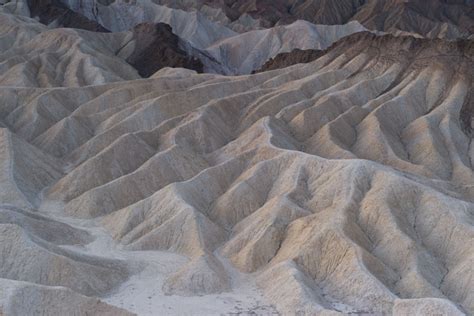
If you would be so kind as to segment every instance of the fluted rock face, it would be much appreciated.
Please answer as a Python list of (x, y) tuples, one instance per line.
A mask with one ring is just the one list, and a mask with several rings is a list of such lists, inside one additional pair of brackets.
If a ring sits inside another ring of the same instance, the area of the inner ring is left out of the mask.
[[(137, 79), (141, 77), (148, 77), (160, 69), (166, 67), (183, 67), (202, 72), (202, 63), (189, 55), (180, 48), (180, 39), (172, 33), (172, 28), (164, 24), (146, 24), (138, 25), (133, 31), (116, 33), (95, 33), (77, 29), (63, 28), (50, 29), (34, 20), (3, 14), (0, 18), (0, 30), (4, 33), (3, 42), (0, 46), (0, 61), (6, 65), (0, 72), (0, 81), (2, 85), (33, 86), (45, 87), (52, 86), (78, 86), (126, 80)], [(45, 69), (40, 74), (36, 69)], [(37, 72), (36, 76), (31, 74)]]
[(24, 282), (0, 279), (0, 314), (16, 316), (37, 314), (42, 315), (94, 315), (117, 316), (132, 316), (133, 314), (122, 309), (104, 303), (97, 299), (78, 294), (67, 288), (61, 287), (48, 287)]
[(418, 0), (403, 1), (397, 0), (374, 0), (369, 2), (351, 18), (359, 21), (370, 29), (375, 29), (387, 31), (398, 30), (420, 34), (427, 37), (436, 38), (448, 38), (469, 37), (474, 31), (474, 2), (470, 0), (451, 1), (441, 0), (428, 1)]
[[(374, 45), (370, 42), (376, 42), (377, 46), (385, 50), (384, 54), (396, 59), (411, 58), (420, 51), (427, 55), (431, 52), (434, 56), (441, 56), (451, 54), (451, 51), (456, 51), (458, 55), (450, 55), (447, 57), (463, 56), (461, 55), (472, 56), (474, 53), (474, 48), (472, 40), (460, 40), (449, 42), (438, 40), (427, 40), (419, 38), (409, 37), (402, 37), (400, 41), (395, 41), (389, 36), (378, 36), (366, 32), (362, 32), (343, 39), (327, 50), (304, 50), (296, 49), (288, 53), (281, 53), (266, 62), (260, 69), (254, 72), (261, 72), (283, 68), (300, 63), (307, 63), (317, 59), (324, 55), (329, 51), (340, 48), (341, 52), (352, 49), (353, 44), (363, 50), (363, 45)], [(471, 125), (472, 102), (466, 102), (461, 113), (461, 123), (468, 134), (472, 128)], [(458, 66), (460, 71), (467, 74), (467, 76), (472, 76), (472, 69), (463, 69), (462, 63)], [(453, 59), (452, 63), (457, 65), (458, 61)], [(387, 43), (382, 43), (388, 39)], [(409, 49), (399, 49), (407, 47)], [(420, 57), (426, 59), (430, 57)]]
[[(211, 59), (210, 51), (237, 65), (249, 65), (246, 59), (259, 60), (301, 39), (275, 32), (292, 28), (324, 30), (338, 41), (323, 41), (325, 48), (274, 58), (288, 65), (298, 58), (298, 64), (244, 76), (225, 76), (178, 68), (163, 68), (143, 79), (128, 62), (147, 60), (161, 38), (176, 45), (176, 38), (165, 25), (145, 24), (127, 32), (97, 33), (71, 29), (51, 29), (33, 19), (2, 12), (0, 16), (0, 243), (0, 313), (11, 315), (45, 314), (166, 315), (209, 315), (234, 313), (300, 315), (368, 314), (373, 315), (461, 315), (474, 313), (474, 279), (472, 275), (474, 232), (474, 152), (473, 137), (474, 45), (472, 40), (445, 40), (360, 32), (340, 37), (341, 27), (321, 28), (302, 21), (264, 31), (272, 40), (258, 42), (262, 55), (241, 55), (249, 50), (234, 49), (227, 38), (199, 51)], [(237, 36), (243, 42), (256, 39), (251, 31)], [(210, 40), (201, 27), (195, 43)]]
[[(133, 38), (133, 33), (96, 33), (78, 29), (60, 28), (51, 29), (29, 18), (0, 13), (0, 29), (3, 35), (0, 45), (0, 62), (4, 65), (0, 70), (0, 85), (12, 86), (47, 87), (70, 86), (80, 86), (141, 78), (135, 69), (119, 56), (120, 52)], [(126, 57), (131, 53), (124, 51)]]
[[(43, 46), (54, 41), (54, 37), (63, 36), (68, 32), (68, 41), (79, 41), (82, 49), (91, 43), (85, 43), (76, 37), (95, 37), (97, 41), (108, 44), (100, 49), (100, 55), (92, 54), (93, 65), (99, 65), (97, 70), (88, 75), (84, 82), (99, 79), (93, 83), (113, 81), (109, 78), (102, 80), (100, 76), (108, 77), (113, 76), (125, 79), (135, 76), (133, 70), (128, 74), (110, 74), (110, 63), (119, 64), (124, 60), (133, 66), (141, 76), (148, 77), (163, 67), (182, 67), (197, 71), (233, 75), (249, 74), (260, 67), (269, 59), (280, 53), (288, 52), (294, 49), (326, 48), (334, 42), (343, 37), (366, 29), (356, 21), (343, 25), (316, 25), (303, 21), (297, 21), (291, 24), (267, 29), (252, 30), (243, 34), (234, 32), (225, 26), (207, 19), (200, 13), (191, 13), (158, 5), (150, 2), (130, 3), (122, 3), (114, 2), (107, 5), (92, 1), (81, 1), (80, 4), (45, 0), (30, 3), (30, 16), (38, 19), (49, 26), (37, 31), (45, 33), (38, 37), (45, 37)], [(101, 25), (117, 33), (107, 35), (70, 31), (49, 31), (49, 29), (61, 26), (90, 30), (99, 30), (96, 25)], [(25, 50), (27, 45), (11, 45), (5, 55), (9, 58), (14, 51), (29, 62), (37, 57), (30, 48)], [(17, 31), (12, 31), (12, 26), (19, 22), (18, 18), (1, 16), (3, 23), (2, 28), (11, 40), (17, 36)], [(53, 85), (60, 85), (63, 80), (59, 75)], [(53, 80), (47, 77), (47, 82), (38, 85), (46, 85)], [(62, 48), (66, 50), (69, 43), (65, 43)], [(17, 78), (7, 78), (6, 80), (20, 80)], [(33, 85), (39, 83), (23, 83), (27, 85)], [(75, 55), (74, 50), (69, 55)], [(90, 48), (98, 50), (96, 46)], [(73, 67), (83, 66), (75, 64)], [(108, 53), (102, 54), (106, 49)]]
[[(296, 21), (288, 25), (281, 25), (266, 29), (249, 30), (241, 34), (233, 31), (229, 25), (207, 19), (202, 12), (188, 12), (163, 6), (150, 1), (136, 2), (127, 2), (115, 1), (108, 5), (103, 5), (91, 0), (85, 0), (81, 6), (69, 4), (71, 9), (99, 22), (106, 28), (116, 32), (126, 31), (142, 23), (165, 23), (170, 25), (173, 31), (182, 41), (181, 48), (189, 55), (200, 60), (203, 65), (204, 72), (232, 75), (250, 74), (254, 70), (259, 69), (267, 60), (283, 52), (288, 52), (294, 49), (327, 48), (330, 44), (347, 35), (366, 30), (361, 24), (355, 21), (341, 25), (315, 25), (302, 20)], [(240, 25), (245, 29), (246, 21), (239, 21)], [(193, 62), (190, 68), (197, 67), (198, 63)]]
[[(160, 69), (166, 67), (180, 67), (195, 70), (199, 72), (203, 72), (203, 64), (197, 59), (187, 55), (187, 53), (180, 48), (180, 40), (172, 31), (169, 25), (162, 23), (155, 24), (151, 23), (143, 23), (133, 27), (133, 51), (131, 55), (126, 58), (126, 61), (134, 67), (142, 77), (148, 77)], [(81, 29), (98, 32), (109, 32), (96, 21), (88, 18), (80, 13), (71, 10), (59, 0), (43, 0), (41, 1), (28, 1), (29, 8), (31, 17), (38, 18), (41, 23), (48, 25), (53, 24), (56, 26)]]
[(350, 19), (364, 3), (366, 0), (343, 0), (339, 1), (323, 0), (307, 0), (303, 1), (285, 0), (274, 1), (266, 0), (251, 0), (247, 1), (228, 1), (230, 8), (234, 12), (234, 16), (239, 14), (248, 13), (255, 18), (261, 18), (271, 24), (275, 24), (298, 19), (306, 20), (318, 24), (342, 24), (347, 23)]
[[(276, 24), (286, 24), (301, 19), (317, 24), (344, 24), (350, 21), (358, 21), (369, 29), (390, 32), (405, 32), (414, 33), (433, 38), (448, 38), (469, 37), (474, 31), (474, 2), (470, 0), (449, 1), (443, 0), (340, 0), (336, 1), (328, 0), (277, 0), (218, 1), (212, 0), (195, 1), (194, 5), (190, 5), (185, 1), (175, 1), (161, 0), (157, 2), (170, 6), (178, 7), (184, 10), (201, 9), (205, 6), (210, 6), (219, 10), (228, 17), (230, 21), (238, 21), (240, 17), (250, 16), (258, 22), (254, 23), (260, 27), (270, 27)], [(223, 22), (227, 21), (219, 19)]]
[[(197, 1), (181, 0), (146, 0), (137, 2), (133, 1), (113, 0), (106, 1), (88, 0), (75, 1), (63, 0), (51, 0), (31, 1), (36, 13), (40, 7), (43, 20), (50, 20), (55, 16), (67, 26), (90, 29), (100, 29), (99, 24), (107, 30), (118, 31), (127, 30), (142, 22), (162, 22), (171, 24), (178, 34), (187, 33), (184, 37), (188, 40), (189, 32), (201, 27), (211, 30), (215, 24), (221, 25), (220, 32), (207, 32), (204, 40), (207, 46), (219, 39), (231, 36), (233, 31), (241, 33), (253, 30), (293, 23), (297, 20), (305, 20), (314, 24), (335, 25), (345, 24), (356, 20), (370, 30), (394, 33), (410, 33), (430, 38), (442, 38), (453, 39), (470, 37), (474, 31), (474, 2), (470, 0), (449, 1), (445, 0), (341, 0), (337, 1), (327, 0), (256, 0), (234, 1), (201, 0)], [(175, 20), (187, 15), (186, 23)]]

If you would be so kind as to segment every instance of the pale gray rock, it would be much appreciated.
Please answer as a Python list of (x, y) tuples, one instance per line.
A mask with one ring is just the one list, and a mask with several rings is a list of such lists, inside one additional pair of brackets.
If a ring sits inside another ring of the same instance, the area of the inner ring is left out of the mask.
[(57, 315), (94, 315), (117, 316), (128, 316), (135, 315), (122, 309), (104, 303), (98, 299), (85, 296), (78, 294), (67, 288), (55, 286), (56, 287), (45, 286), (24, 282), (0, 279), (0, 314), (11, 316), (38, 315), (52, 316)]
[[(472, 314), (474, 310), (472, 259), (474, 199), (474, 154), (472, 134), (473, 44), (469, 41), (445, 41), (358, 32), (335, 42), (316, 61), (252, 75), (230, 76), (197, 73), (181, 69), (162, 69), (148, 79), (138, 79), (117, 53), (130, 39), (130, 32), (102, 35), (74, 30), (48, 29), (31, 19), (2, 13), (4, 32), (3, 56), (11, 56), (1, 64), (0, 99), (0, 148), (0, 278), (8, 280), (0, 297), (5, 313), (34, 314), (34, 305), (44, 314), (65, 313), (127, 313), (99, 302), (97, 298), (139, 314), (211, 314), (236, 312), (237, 308), (263, 314), (275, 312), (307, 315), (368, 314)], [(265, 50), (284, 47), (270, 40)], [(342, 36), (336, 26), (328, 34)]]

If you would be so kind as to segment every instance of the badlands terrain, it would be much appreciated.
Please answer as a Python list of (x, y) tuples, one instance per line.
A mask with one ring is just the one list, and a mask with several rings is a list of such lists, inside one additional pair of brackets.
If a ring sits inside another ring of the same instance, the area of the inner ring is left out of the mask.
[(82, 0), (0, 0), (0, 315), (401, 315), (474, 315), (474, 40), (474, 2), (470, 0), (397, 1), (393, 0), (220, 1)]

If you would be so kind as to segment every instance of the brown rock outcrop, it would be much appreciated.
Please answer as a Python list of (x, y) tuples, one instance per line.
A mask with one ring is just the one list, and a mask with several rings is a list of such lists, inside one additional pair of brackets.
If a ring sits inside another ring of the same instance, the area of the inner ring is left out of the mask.
[(203, 72), (203, 65), (199, 60), (187, 55), (179, 46), (179, 37), (172, 33), (172, 29), (169, 25), (162, 23), (153, 24), (151, 23), (143, 23), (136, 26), (133, 30), (136, 43), (135, 49), (131, 56), (127, 57), (127, 62), (137, 69), (139, 73), (142, 77), (148, 77), (160, 69), (166, 67), (178, 67), (191, 69), (199, 72)]
[(28, 0), (28, 5), (30, 9), (31, 17), (38, 18), (40, 22), (47, 25), (51, 23), (55, 22), (60, 26), (64, 27), (81, 29), (98, 32), (110, 32), (97, 22), (89, 19), (81, 14), (78, 13), (71, 10), (57, 0)]
[(257, 73), (272, 70), (283, 68), (300, 63), (308, 63), (315, 60), (323, 55), (324, 51), (318, 50), (304, 50), (296, 49), (292, 51), (287, 53), (282, 53), (269, 60), (259, 69), (252, 73)]

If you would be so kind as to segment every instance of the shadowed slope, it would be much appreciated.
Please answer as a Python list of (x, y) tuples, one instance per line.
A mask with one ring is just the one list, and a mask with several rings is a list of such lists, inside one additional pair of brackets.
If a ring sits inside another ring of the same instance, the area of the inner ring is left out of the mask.
[(172, 29), (169, 25), (162, 23), (155, 24), (143, 23), (134, 27), (133, 32), (136, 43), (133, 53), (127, 58), (127, 62), (131, 64), (138, 72), (143, 77), (149, 77), (160, 69), (165, 67), (184, 68), (195, 70), (198, 72), (203, 72), (203, 65), (199, 60), (187, 55), (180, 47), (179, 39), (176, 35), (172, 33)]
[(73, 11), (68, 8), (59, 0), (29, 0), (27, 1), (31, 17), (38, 18), (41, 23), (48, 25), (52, 23), (58, 26), (64, 27), (81, 29), (98, 32), (108, 32), (108, 30), (101, 26), (98, 22), (91, 20), (84, 16)]
[[(304, 0), (300, 1), (288, 0), (261, 0), (227, 1), (204, 0), (198, 1), (175, 1), (161, 0), (157, 2), (185, 10), (196, 9), (228, 25), (243, 24), (250, 19), (254, 21), (245, 23), (258, 27), (271, 27), (275, 25), (287, 24), (299, 19), (305, 20), (315, 24), (344, 24), (350, 21), (358, 21), (369, 29), (396, 33), (400, 31), (419, 34), (431, 38), (451, 38), (468, 37), (474, 33), (474, 2), (470, 0), (457, 0), (453, 1), (437, 0), (426, 1), (420, 0), (343, 0), (336, 1), (328, 0)], [(224, 20), (221, 15), (226, 15), (229, 21)], [(209, 6), (215, 10), (210, 10)]]
[(256, 73), (288, 67), (296, 64), (303, 63), (308, 63), (313, 61), (324, 55), (324, 51), (311, 49), (305, 50), (296, 49), (292, 51), (287, 53), (281, 53), (277, 55), (269, 60), (259, 69), (253, 72)]

